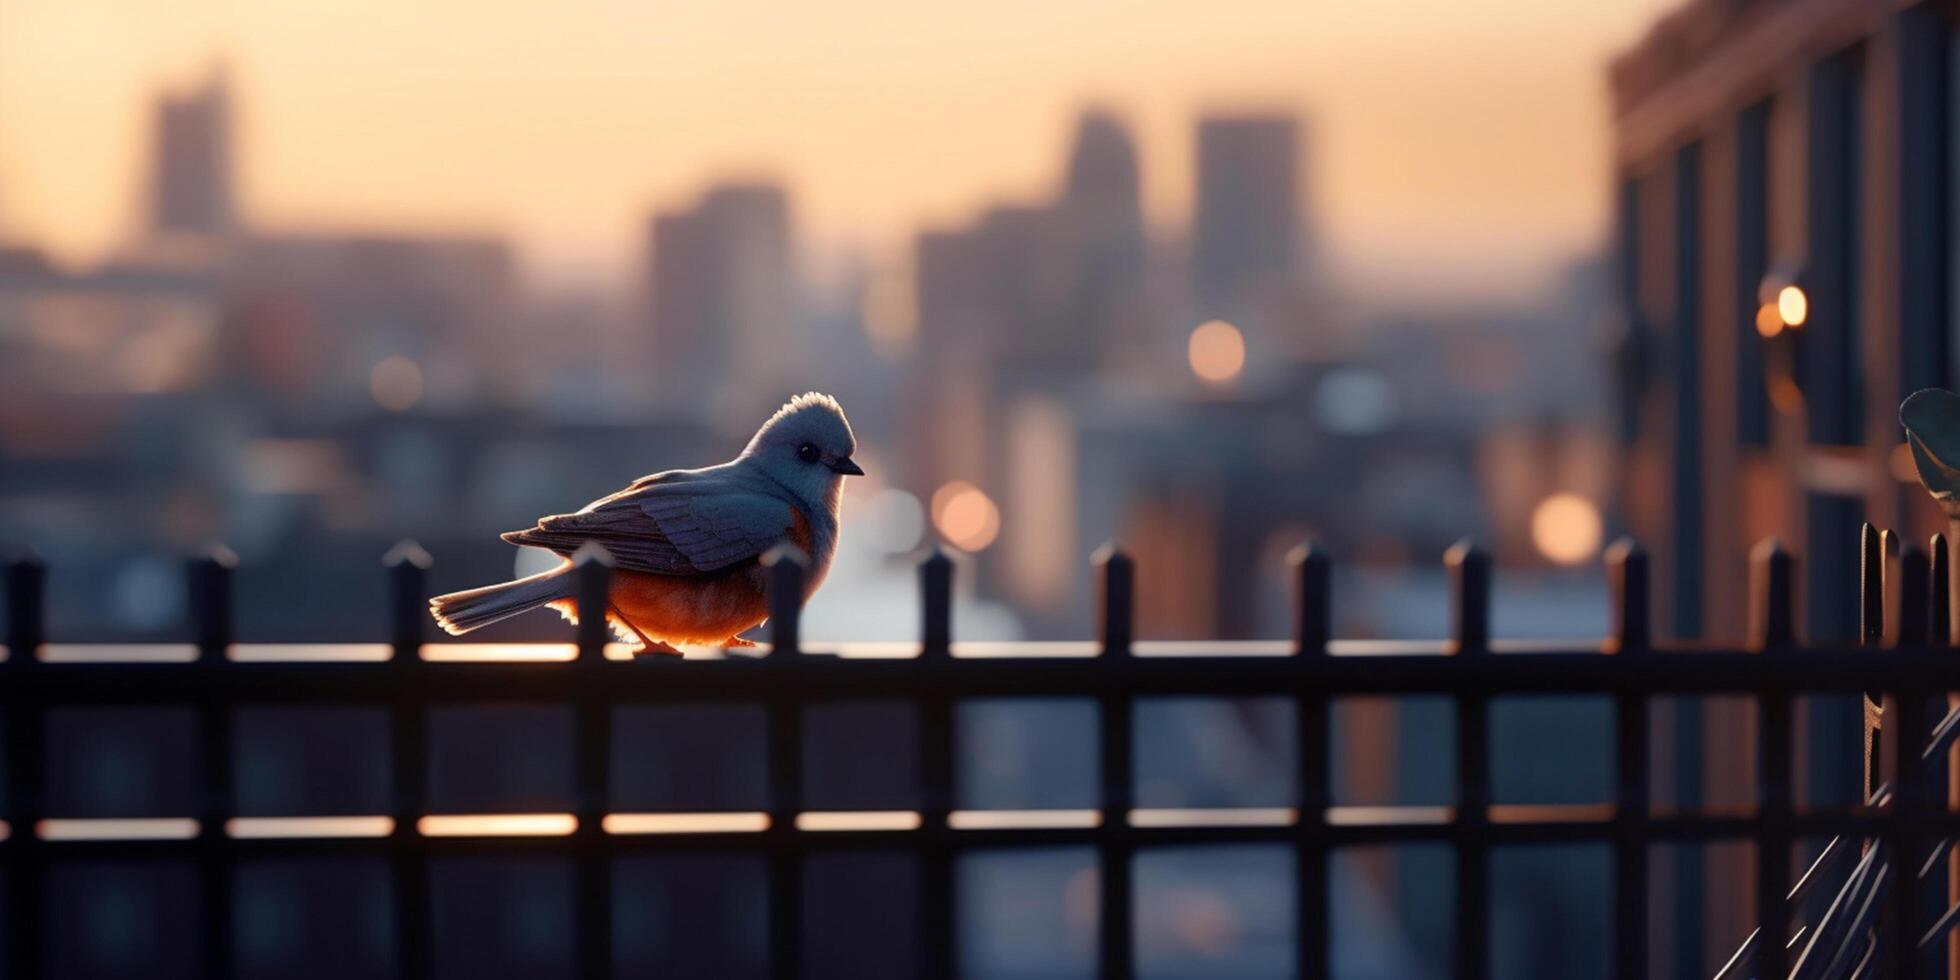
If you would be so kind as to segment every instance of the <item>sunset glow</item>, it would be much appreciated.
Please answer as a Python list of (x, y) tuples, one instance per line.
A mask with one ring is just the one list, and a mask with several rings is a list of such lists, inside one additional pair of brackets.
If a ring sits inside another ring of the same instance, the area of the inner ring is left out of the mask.
[(1146, 159), (1143, 183), (1153, 223), (1182, 225), (1190, 202), (1192, 113), (1217, 105), (1295, 106), (1314, 116), (1314, 207), (1367, 268), (1449, 257), (1485, 274), (1450, 273), (1477, 286), (1498, 269), (1517, 287), (1544, 258), (1592, 242), (1604, 224), (1605, 105), (1598, 67), (1673, 0), (1607, 0), (1578, 19), (1550, 0), (1333, 6), (1252, 0), (1207, 4), (1012, 3), (972, 7), (861, 0), (832, 4), (571, 4), (542, 8), (442, 0), (406, 5), (378, 1), (142, 4), (108, 0), (14, 0), (0, 42), (0, 237), (46, 242), (71, 261), (99, 256), (126, 239), (140, 212), (147, 113), (157, 92), (193, 84), (221, 61), (232, 75), (245, 209), (255, 220), (285, 226), (493, 231), (518, 237), (528, 261), (551, 275), (623, 275), (634, 266), (645, 207), (682, 198), (716, 175), (761, 173), (787, 177), (797, 194), (797, 221), (819, 240), (898, 249), (921, 223), (957, 219), (994, 194), (1030, 189), (1053, 170), (1063, 127), (1086, 100), (1108, 101), (1134, 120)]

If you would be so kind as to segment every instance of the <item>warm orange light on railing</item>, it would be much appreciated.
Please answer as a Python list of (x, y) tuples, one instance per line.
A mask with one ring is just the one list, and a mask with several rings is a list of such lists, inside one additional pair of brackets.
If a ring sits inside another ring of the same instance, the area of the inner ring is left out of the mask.
[(542, 814), (499, 814), (429, 815), (418, 819), (418, 830), (423, 836), (436, 837), (490, 836), (567, 836), (576, 831), (578, 823), (576, 816), (568, 813), (546, 813)]
[(389, 816), (337, 816), (333, 817), (256, 817), (236, 818), (226, 821), (226, 835), (235, 839), (370, 838), (387, 837), (395, 831), (395, 821)]
[(921, 815), (915, 811), (810, 811), (797, 814), (795, 825), (798, 830), (809, 832), (889, 831), (916, 831), (922, 824)]
[(683, 813), (616, 813), (606, 815), (601, 822), (605, 833), (615, 835), (726, 833), (755, 833), (765, 831), (770, 827), (770, 816), (764, 812), (687, 812)]

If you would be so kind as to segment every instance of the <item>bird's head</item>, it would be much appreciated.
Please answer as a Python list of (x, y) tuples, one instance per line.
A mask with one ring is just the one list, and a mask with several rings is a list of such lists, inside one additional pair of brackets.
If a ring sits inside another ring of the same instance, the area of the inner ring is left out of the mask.
[(763, 424), (742, 454), (813, 507), (833, 499), (844, 475), (864, 475), (853, 459), (857, 444), (850, 425), (837, 401), (830, 396), (813, 392), (794, 397)]

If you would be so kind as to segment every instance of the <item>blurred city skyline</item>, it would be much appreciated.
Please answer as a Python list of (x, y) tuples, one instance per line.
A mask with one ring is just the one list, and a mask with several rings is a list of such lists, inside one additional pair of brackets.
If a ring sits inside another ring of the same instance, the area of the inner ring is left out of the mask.
[(1599, 68), (1669, 0), (1620, 0), (1578, 9), (1537, 0), (1509, 0), (1468, 8), (1426, 1), (1337, 9), (1257, 3), (1129, 9), (1094, 3), (994, 5), (968, 14), (864, 0), (820, 13), (753, 4), (638, 9), (590, 3), (555, 13), (547, 30), (519, 11), (432, 3), (405, 10), (362, 2), (317, 11), (199, 1), (162, 11), (118, 3), (3, 0), (0, 23), (0, 238), (45, 247), (67, 264), (93, 263), (138, 239), (146, 217), (149, 117), (160, 96), (195, 89), (217, 67), (229, 74), (237, 120), (240, 209), (259, 222), (302, 229), (472, 233), (511, 239), (525, 279), (547, 287), (625, 287), (634, 282), (647, 209), (669, 207), (728, 177), (766, 178), (788, 187), (807, 259), (902, 264), (915, 232), (967, 222), (991, 202), (1038, 198), (1081, 108), (1106, 105), (1136, 133), (1146, 218), (1155, 238), (1182, 235), (1191, 215), (1196, 119), (1217, 109), (1283, 112), (1307, 121), (1306, 207), (1325, 235), (1329, 265), (1361, 295), (1505, 302), (1540, 293), (1576, 254), (1595, 253), (1604, 241), (1607, 103)]

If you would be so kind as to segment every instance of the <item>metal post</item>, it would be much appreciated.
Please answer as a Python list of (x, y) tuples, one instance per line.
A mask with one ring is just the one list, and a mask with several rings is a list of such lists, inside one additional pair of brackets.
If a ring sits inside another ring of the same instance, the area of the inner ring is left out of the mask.
[[(1614, 856), (1615, 879), (1613, 975), (1620, 980), (1644, 980), (1648, 977), (1649, 825), (1649, 702), (1645, 695), (1629, 691), (1615, 697), (1616, 778)], [(1605, 553), (1613, 617), (1607, 647), (1617, 657), (1648, 656), (1651, 637), (1650, 574), (1648, 554), (1630, 537), (1618, 541)]]
[[(770, 930), (772, 954), (772, 976), (780, 980), (794, 980), (801, 975), (803, 876), (800, 850), (795, 823), (802, 804), (802, 735), (800, 706), (786, 689), (769, 703), (767, 716), (771, 797), (770, 834), (775, 845), (769, 857)], [(798, 549), (786, 543), (774, 547), (761, 558), (767, 575), (772, 649), (768, 659), (771, 663), (790, 664), (800, 655), (799, 622), (808, 558)]]
[[(1488, 699), (1482, 692), (1463, 692), (1456, 702), (1456, 818), (1458, 834), (1456, 853), (1456, 916), (1454, 942), (1457, 980), (1484, 980), (1489, 974), (1488, 808), (1490, 801), (1488, 750)], [(1488, 656), (1491, 570), (1489, 554), (1466, 540), (1453, 545), (1444, 556), (1450, 574), (1453, 600), (1450, 651), (1454, 656), (1474, 658)]]
[[(44, 707), (24, 698), (11, 703), (5, 715), (5, 768), (7, 819), (10, 832), (1, 852), (7, 854), (11, 938), (8, 976), (30, 980), (41, 976), (45, 935), (44, 892), (44, 848), (35, 829), (43, 815), (45, 752), (42, 742)], [(38, 651), (45, 639), (44, 623), (46, 566), (38, 556), (30, 553), (16, 557), (7, 565), (8, 656), (0, 683), (10, 683), (39, 668)]]
[(1309, 542), (1295, 549), (1287, 559), (1294, 572), (1296, 610), (1295, 653), (1302, 671), (1296, 689), (1296, 710), (1298, 718), (1297, 805), (1298, 809), (1296, 851), (1297, 873), (1296, 974), (1303, 980), (1322, 980), (1332, 975), (1332, 951), (1330, 942), (1328, 860), (1326, 813), (1331, 803), (1329, 701), (1314, 672), (1327, 656), (1331, 631), (1331, 561), (1325, 552)]
[[(231, 710), (221, 691), (205, 691), (198, 704), (202, 792), (199, 807), (200, 828), (198, 842), (202, 890), (202, 950), (204, 975), (222, 980), (234, 975), (232, 934), (234, 855), (224, 826), (233, 812)], [(233, 578), (237, 557), (221, 545), (188, 563), (187, 570), (194, 636), (200, 664), (223, 664), (233, 639), (234, 621)]]
[[(926, 839), (921, 857), (923, 940), (926, 976), (957, 976), (957, 926), (954, 890), (953, 852), (950, 843), (949, 813), (956, 807), (955, 766), (956, 736), (955, 703), (951, 697), (935, 693), (920, 700), (922, 738), (922, 827)], [(953, 563), (944, 551), (935, 547), (920, 565), (922, 641), (921, 654), (922, 666), (941, 665), (951, 660)]]
[(428, 865), (420, 851), (417, 823), (423, 812), (427, 754), (425, 720), (426, 678), (420, 649), (430, 617), (427, 608), (427, 574), (433, 562), (429, 554), (412, 540), (403, 540), (385, 555), (382, 562), (388, 576), (390, 600), (394, 790), (393, 866), (396, 958), (400, 975), (411, 980), (433, 976), (431, 903)]
[(575, 767), (575, 803), (577, 822), (575, 833), (575, 959), (577, 976), (592, 978), (612, 976), (612, 913), (610, 868), (603, 825), (608, 804), (611, 737), (611, 709), (604, 696), (605, 648), (611, 636), (609, 613), (613, 559), (598, 542), (586, 542), (571, 557), (578, 614), (576, 660), (570, 668), (582, 677), (575, 703), (576, 756)]
[[(1782, 691), (1765, 691), (1758, 694), (1762, 769), (1759, 788), (1756, 900), (1760, 934), (1757, 977), (1782, 977), (1787, 975), (1790, 910), (1785, 897), (1790, 883), (1792, 750), (1791, 695)], [(1770, 657), (1794, 643), (1793, 591), (1794, 559), (1774, 538), (1761, 542), (1752, 552), (1751, 615), (1753, 648)]]
[[(1940, 864), (1922, 869), (1922, 836), (1911, 824), (1934, 808), (1934, 783), (1919, 757), (1931, 733), (1930, 721), (1943, 715), (1944, 694), (1930, 695), (1923, 690), (1899, 689), (1890, 692), (1883, 719), (1882, 741), (1888, 748), (1886, 767), (1895, 788), (1890, 839), (1898, 870), (1898, 887), (1891, 889), (1891, 936), (1893, 975), (1906, 980), (1932, 975), (1941, 943), (1922, 953), (1917, 942), (1929, 924), (1928, 909), (1945, 909), (1946, 876)], [(1897, 595), (1887, 606), (1899, 610), (1894, 649), (1911, 652), (1927, 650), (1932, 569), (1927, 553), (1910, 544), (1901, 555), (1897, 579), (1886, 584)]]
[[(1101, 799), (1105, 831), (1100, 848), (1100, 895), (1099, 976), (1104, 980), (1128, 980), (1133, 974), (1132, 849), (1126, 836), (1128, 816), (1133, 805), (1133, 706), (1128, 695), (1106, 694), (1099, 699)], [(1132, 655), (1134, 600), (1134, 561), (1113, 541), (1095, 553), (1099, 638), (1104, 665), (1119, 671)]]

